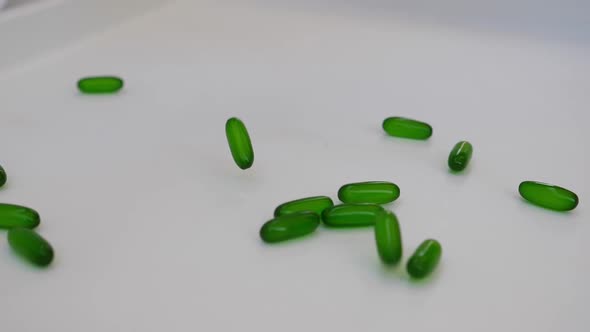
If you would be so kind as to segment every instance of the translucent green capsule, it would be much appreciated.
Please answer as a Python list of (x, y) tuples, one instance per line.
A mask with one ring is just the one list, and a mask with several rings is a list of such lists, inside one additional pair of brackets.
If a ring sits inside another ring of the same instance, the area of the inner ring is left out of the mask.
[(4, 186), (7, 180), (7, 176), (5, 171), (3, 167), (1, 165), (0, 167), (0, 187)]
[(341, 204), (325, 209), (322, 214), (322, 219), (325, 225), (333, 227), (350, 227), (369, 226), (373, 226), (380, 214), (384, 213), (384, 210), (381, 206), (373, 204)]
[(400, 260), (403, 252), (400, 228), (397, 217), (391, 211), (384, 211), (375, 221), (375, 228), (374, 226), (377, 251), (382, 261), (386, 264), (397, 264)]
[(570, 211), (577, 207), (579, 200), (577, 195), (573, 192), (567, 189), (549, 184), (531, 181), (524, 181), (519, 186), (519, 192), (522, 197), (533, 204), (546, 208), (558, 211)]
[(392, 202), (400, 197), (400, 189), (396, 184), (389, 182), (376, 181), (372, 182), (366, 182), (346, 184), (339, 189), (338, 196), (341, 201), (345, 203), (361, 203), (384, 204)]
[(37, 211), (27, 207), (17, 205), (0, 203), (0, 228), (8, 229), (13, 228), (34, 228), (38, 226), (40, 222), (40, 217)]
[(465, 169), (471, 159), (473, 151), (473, 147), (469, 142), (465, 141), (460, 141), (455, 145), (450, 153), (448, 160), (448, 165), (451, 170), (456, 171), (461, 171)]
[(254, 154), (250, 138), (247, 130), (243, 122), (239, 119), (234, 117), (227, 120), (225, 128), (228, 142), (232, 156), (236, 164), (242, 169), (247, 169), (251, 167), (254, 161)]
[(53, 249), (47, 241), (35, 232), (29, 229), (23, 228), (14, 228), (8, 231), (8, 241), (13, 250), (19, 255), (37, 266), (47, 266), (52, 262), (54, 255)]
[(382, 126), (385, 131), (388, 135), (393, 136), (412, 139), (425, 140), (432, 136), (433, 131), (431, 126), (429, 124), (415, 120), (410, 119), (401, 117), (389, 117), (384, 120)]
[(320, 216), (313, 212), (306, 212), (308, 211), (280, 216), (265, 223), (260, 230), (260, 236), (264, 242), (271, 243), (279, 242), (304, 236), (315, 231), (319, 225), (320, 221)]
[(123, 88), (124, 83), (122, 79), (118, 77), (112, 76), (98, 76), (96, 77), (88, 77), (80, 79), (77, 84), (80, 91), (84, 93), (91, 94), (100, 94), (113, 93), (117, 92)]
[(332, 207), (334, 204), (331, 198), (326, 196), (316, 196), (312, 197), (304, 198), (287, 202), (280, 205), (275, 209), (274, 214), (275, 217), (300, 212), (307, 211), (314, 212), (319, 215), (327, 208)]
[(419, 279), (427, 276), (435, 269), (439, 262), (442, 254), (442, 248), (439, 242), (432, 239), (428, 239), (423, 242), (416, 250), (407, 262), (407, 271), (411, 277)]

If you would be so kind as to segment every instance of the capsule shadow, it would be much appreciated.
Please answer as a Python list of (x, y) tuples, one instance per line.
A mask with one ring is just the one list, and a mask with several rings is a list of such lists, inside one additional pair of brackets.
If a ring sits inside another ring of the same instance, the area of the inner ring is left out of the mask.
[(548, 208), (539, 205), (533, 204), (535, 203), (530, 202), (521, 196), (516, 194), (514, 196), (521, 200), (520, 201), (533, 208), (538, 209), (552, 213), (556, 215), (565, 216), (572, 215), (576, 215), (576, 209), (571, 210), (567, 211), (559, 211)]
[(439, 276), (441, 272), (442, 267), (442, 263), (434, 269), (434, 271), (427, 276), (423, 278), (412, 278), (407, 272), (404, 274), (407, 281), (410, 286), (415, 287), (425, 287), (431, 285), (434, 281), (434, 279), (438, 279)]
[(379, 270), (382, 277), (389, 279), (393, 279), (402, 280), (408, 277), (404, 270), (402, 262), (400, 262), (394, 265), (386, 264), (382, 262), (379, 258), (377, 258), (377, 262), (380, 266)]
[(26, 269), (30, 271), (39, 272), (44, 272), (52, 270), (54, 266), (56, 263), (56, 258), (54, 257), (53, 261), (47, 266), (38, 266), (32, 263), (21, 257), (13, 250), (11, 250), (8, 246), (5, 250), (10, 252), (7, 254), (15, 263), (16, 264), (20, 265)]
[(258, 237), (259, 242), (264, 246), (276, 246), (276, 247), (293, 245), (296, 244), (306, 242), (317, 236), (316, 232), (314, 232), (314, 233), (299, 237), (282, 241), (276, 242), (266, 242), (260, 238), (260, 234)]
[(382, 136), (385, 140), (390, 141), (399, 142), (397, 143), (411, 145), (428, 147), (432, 145), (430, 139), (416, 139), (401, 137), (387, 135), (385, 132)]

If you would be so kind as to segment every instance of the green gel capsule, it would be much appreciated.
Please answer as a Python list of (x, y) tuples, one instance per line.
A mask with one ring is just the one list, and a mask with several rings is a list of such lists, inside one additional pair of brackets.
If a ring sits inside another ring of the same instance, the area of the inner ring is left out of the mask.
[(341, 201), (345, 203), (361, 203), (384, 204), (392, 202), (400, 197), (400, 189), (396, 184), (388, 182), (382, 182), (376, 181), (374, 182), (366, 182), (346, 184), (339, 189), (338, 196)]
[(524, 181), (519, 186), (519, 192), (522, 197), (533, 204), (546, 208), (558, 211), (570, 211), (577, 207), (579, 200), (577, 195), (571, 191), (561, 187), (539, 182), (529, 181)]
[(7, 176), (5, 171), (3, 167), (1, 165), (0, 167), (0, 187), (4, 186), (7, 180)]
[(413, 139), (423, 140), (427, 139), (432, 136), (433, 131), (431, 126), (426, 123), (415, 120), (410, 119), (401, 117), (389, 117), (384, 120), (382, 126), (386, 133), (391, 136)]
[(326, 196), (317, 196), (313, 197), (304, 198), (287, 202), (280, 205), (275, 209), (274, 214), (275, 217), (294, 213), (307, 211), (314, 212), (319, 215), (327, 208), (334, 206), (334, 204), (331, 198)]
[(423, 278), (430, 274), (436, 267), (439, 263), (442, 252), (442, 248), (439, 242), (432, 239), (428, 239), (423, 242), (416, 250), (410, 258), (407, 264), (407, 271), (411, 277), (419, 279), (419, 278)]
[(243, 122), (239, 119), (234, 117), (227, 120), (225, 128), (228, 142), (232, 156), (236, 164), (242, 169), (247, 169), (251, 167), (254, 161), (254, 154), (250, 138), (247, 130)]
[(0, 228), (8, 229), (13, 228), (28, 228), (32, 229), (38, 226), (40, 222), (40, 217), (37, 211), (27, 207), (17, 205), (0, 203)]
[(400, 260), (403, 252), (400, 228), (397, 217), (391, 211), (385, 211), (382, 215), (375, 220), (375, 228), (374, 226), (377, 250), (380, 257), (384, 263), (393, 265), (398, 263)]
[(465, 141), (461, 141), (455, 145), (450, 153), (448, 160), (448, 165), (451, 170), (456, 171), (461, 171), (465, 169), (471, 159), (473, 151), (473, 147), (469, 142)]
[(381, 206), (373, 204), (341, 204), (325, 209), (322, 214), (322, 220), (326, 226), (335, 227), (349, 227), (372, 226), (374, 225), (376, 220), (380, 214), (384, 213), (384, 210)]
[(100, 94), (113, 93), (117, 92), (122, 89), (124, 83), (122, 79), (117, 77), (111, 76), (98, 76), (96, 77), (88, 77), (80, 79), (77, 84), (80, 91), (84, 93), (91, 94)]
[(272, 243), (279, 242), (304, 236), (315, 231), (319, 225), (320, 221), (319, 215), (313, 212), (302, 212), (298, 213), (290, 214), (275, 218), (265, 223), (260, 230), (260, 236), (262, 240), (268, 243)]
[(8, 241), (13, 250), (20, 256), (32, 263), (38, 266), (46, 266), (50, 264), (54, 256), (54, 251), (50, 244), (43, 238), (35, 232), (29, 229), (23, 228), (15, 228), (8, 231)]

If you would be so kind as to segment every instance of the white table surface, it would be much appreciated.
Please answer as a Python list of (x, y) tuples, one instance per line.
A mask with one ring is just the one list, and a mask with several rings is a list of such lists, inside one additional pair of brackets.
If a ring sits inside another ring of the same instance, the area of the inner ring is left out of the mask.
[[(223, 1), (210, 2), (181, 0), (51, 53), (3, 71), (0, 76), (0, 162), (9, 173), (9, 182), (0, 192), (0, 201), (32, 206), (43, 215), (38, 231), (53, 244), (57, 257), (48, 270), (34, 269), (13, 255), (6, 241), (0, 241), (0, 330), (14, 332), (37, 331), (83, 332), (178, 331), (588, 331), (590, 291), (588, 198), (590, 194), (589, 130), (590, 42), (581, 34), (545, 34), (498, 23), (499, 28), (459, 21), (452, 24), (391, 7), (333, 2)], [(401, 186), (401, 198), (389, 206), (400, 218), (406, 258), (424, 238), (437, 238), (443, 245), (443, 258), (435, 274), (424, 283), (410, 282), (402, 267), (385, 269), (378, 260), (371, 229), (333, 230), (323, 228), (304, 240), (270, 246), (262, 243), (257, 233), (279, 203), (304, 196), (329, 195), (336, 199), (336, 190), (345, 182), (388, 179)], [(529, 179), (559, 184), (578, 193), (582, 203), (572, 213), (556, 213), (527, 204), (517, 194), (518, 183)], [(252, 169), (243, 172), (234, 165), (225, 140), (224, 121), (233, 115), (242, 118), (251, 132), (256, 158)], [(425, 142), (386, 138), (380, 127), (383, 118), (396, 115), (428, 121), (434, 128), (434, 137)], [(81, 76), (113, 73), (126, 79), (125, 91), (116, 96), (85, 96), (77, 93), (75, 83)], [(476, 147), (470, 168), (461, 176), (448, 173), (445, 161), (453, 144), (466, 138)]]

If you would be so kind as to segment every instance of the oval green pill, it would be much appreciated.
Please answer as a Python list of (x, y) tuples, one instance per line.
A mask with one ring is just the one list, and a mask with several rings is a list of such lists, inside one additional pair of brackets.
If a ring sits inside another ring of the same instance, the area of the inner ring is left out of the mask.
[(5, 171), (3, 167), (1, 165), (0, 167), (0, 187), (4, 186), (7, 180), (7, 176)]
[(38, 226), (40, 222), (40, 217), (37, 211), (27, 207), (17, 205), (0, 203), (0, 228), (8, 229), (17, 227), (24, 228), (34, 228)]
[(427, 139), (432, 136), (433, 131), (431, 126), (429, 124), (419, 121), (411, 119), (400, 117), (389, 117), (384, 120), (382, 126), (386, 133), (391, 136), (413, 139), (423, 140)]
[(451, 170), (456, 171), (461, 171), (465, 169), (471, 159), (473, 151), (473, 147), (469, 142), (465, 141), (461, 141), (456, 144), (451, 151), (448, 160), (448, 165)]
[(254, 154), (250, 138), (247, 130), (243, 122), (239, 119), (234, 117), (227, 120), (225, 128), (228, 142), (232, 156), (236, 164), (242, 169), (247, 169), (251, 167), (254, 161)]
[(319, 215), (327, 208), (333, 206), (334, 204), (331, 198), (326, 196), (315, 196), (313, 197), (304, 198), (287, 202), (280, 205), (276, 208), (274, 212), (274, 216), (276, 217), (289, 214), (306, 211), (314, 212)]
[(341, 204), (325, 209), (322, 214), (322, 220), (325, 225), (333, 227), (349, 227), (372, 226), (374, 225), (376, 220), (380, 214), (384, 213), (384, 210), (381, 206), (373, 204)]
[(54, 256), (54, 251), (50, 244), (43, 238), (35, 232), (29, 229), (23, 228), (15, 228), (8, 231), (8, 241), (13, 250), (20, 256), (32, 263), (38, 266), (46, 266), (50, 264)]
[(302, 212), (298, 213), (290, 214), (275, 218), (265, 223), (260, 230), (260, 236), (263, 241), (270, 243), (279, 242), (304, 236), (315, 231), (319, 225), (320, 221), (320, 218), (318, 214), (311, 212)]
[(418, 247), (409, 260), (407, 264), (407, 271), (411, 277), (419, 279), (419, 278), (423, 278), (430, 274), (436, 267), (439, 263), (442, 252), (442, 248), (439, 242), (432, 239), (426, 240)]
[(533, 204), (546, 208), (558, 211), (570, 211), (577, 207), (579, 200), (577, 195), (573, 192), (567, 189), (557, 186), (540, 182), (528, 181), (524, 181), (519, 186), (519, 192), (522, 197)]
[(392, 202), (400, 197), (400, 189), (396, 184), (389, 182), (376, 181), (372, 182), (366, 182), (346, 184), (339, 189), (338, 196), (341, 201), (345, 203), (361, 203), (384, 204)]
[(375, 220), (375, 235), (377, 250), (382, 261), (387, 264), (397, 264), (401, 259), (403, 250), (399, 223), (397, 217), (391, 211), (385, 211), (382, 215)]
[(95, 77), (88, 77), (80, 79), (77, 84), (80, 91), (84, 93), (91, 94), (100, 94), (113, 93), (117, 92), (122, 89), (124, 83), (122, 79), (118, 77), (112, 76), (97, 76)]

